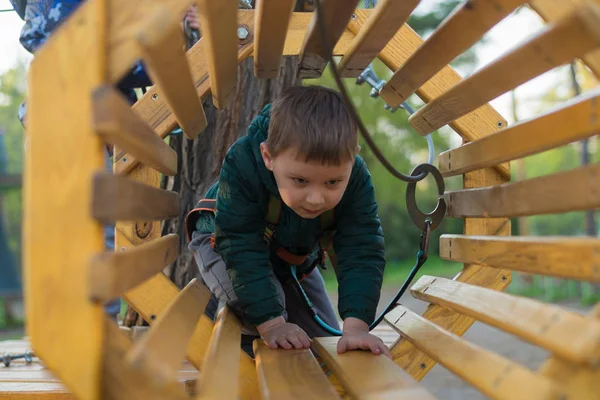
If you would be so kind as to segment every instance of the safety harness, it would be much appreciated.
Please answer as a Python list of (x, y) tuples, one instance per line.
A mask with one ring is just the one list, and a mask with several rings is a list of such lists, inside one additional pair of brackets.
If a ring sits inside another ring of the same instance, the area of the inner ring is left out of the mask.
[[(298, 255), (292, 253), (275, 241), (274, 235), (280, 219), (282, 207), (282, 203), (281, 199), (271, 194), (265, 218), (265, 226), (264, 237), (265, 241), (271, 250), (282, 260), (290, 265), (297, 266), (303, 265), (311, 254)], [(332, 244), (334, 233), (334, 214), (333, 210), (328, 210), (319, 216), (321, 231), (319, 237), (319, 253), (317, 258), (311, 266), (298, 277), (300, 281), (310, 274), (317, 265), (326, 270), (325, 262), (327, 255), (337, 275), (337, 266), (335, 254)], [(201, 199), (194, 209), (187, 214), (186, 219), (186, 234), (189, 240), (191, 240), (191, 232), (194, 231), (201, 212), (206, 211), (216, 214), (216, 199)], [(215, 248), (214, 232), (211, 238), (211, 246)]]

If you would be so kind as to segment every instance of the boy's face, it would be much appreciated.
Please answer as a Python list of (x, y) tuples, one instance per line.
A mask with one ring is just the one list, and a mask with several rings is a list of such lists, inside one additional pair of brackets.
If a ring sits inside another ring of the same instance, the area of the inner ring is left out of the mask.
[(271, 157), (266, 144), (262, 143), (261, 148), (262, 157), (267, 168), (273, 172), (280, 194), (284, 203), (300, 216), (307, 219), (314, 219), (324, 212), (334, 208), (340, 201), (348, 184), (353, 165), (354, 159), (344, 162), (339, 165), (324, 165), (316, 161), (305, 162), (303, 157), (298, 155), (296, 150), (291, 148), (279, 153), (276, 158)]

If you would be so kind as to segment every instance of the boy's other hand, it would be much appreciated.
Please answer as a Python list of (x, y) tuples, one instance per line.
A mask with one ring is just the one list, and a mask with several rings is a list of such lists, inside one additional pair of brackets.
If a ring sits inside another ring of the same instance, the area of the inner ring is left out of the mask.
[(380, 338), (369, 333), (369, 326), (363, 321), (357, 318), (349, 317), (344, 321), (342, 338), (338, 341), (337, 350), (339, 354), (341, 354), (351, 350), (368, 350), (377, 355), (383, 354), (391, 358), (391, 354), (389, 349)]
[(196, 5), (194, 4), (189, 7), (185, 14), (184, 19), (185, 20), (186, 20), (188, 24), (191, 29), (199, 30), (200, 29), (200, 25), (198, 15), (198, 10)]
[(293, 348), (297, 349), (308, 348), (311, 346), (311, 341), (305, 331), (295, 324), (285, 322), (284, 318), (280, 316), (274, 319), (267, 321), (256, 327), (266, 345), (273, 349), (280, 347), (288, 350)]

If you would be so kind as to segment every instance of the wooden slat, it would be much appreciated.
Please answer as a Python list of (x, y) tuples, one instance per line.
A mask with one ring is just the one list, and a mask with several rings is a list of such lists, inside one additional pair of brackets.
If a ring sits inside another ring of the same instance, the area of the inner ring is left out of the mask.
[[(171, 399), (176, 400), (190, 399), (185, 395), (184, 386), (176, 380), (176, 375), (165, 377), (156, 373), (146, 365), (132, 365), (125, 360), (128, 352), (134, 349), (130, 340), (125, 333), (120, 330), (116, 323), (106, 317), (105, 326), (107, 341), (103, 357), (102, 384), (102, 390), (100, 398), (104, 400), (140, 399), (157, 400)], [(157, 360), (155, 364), (150, 366), (160, 370), (162, 360)], [(165, 346), (174, 345), (168, 340), (171, 338), (165, 338)], [(169, 354), (167, 361), (171, 358)], [(179, 339), (174, 336), (174, 340)]]
[[(562, 387), (570, 399), (587, 400), (596, 400), (600, 391), (600, 367), (590, 368), (579, 365), (574, 365), (556, 356), (551, 356), (540, 368), (540, 372), (545, 376), (551, 379)], [(596, 304), (591, 313), (586, 317), (590, 321), (600, 322), (600, 304)]]
[(239, 376), (241, 336), (241, 324), (239, 320), (229, 308), (225, 306), (221, 310), (218, 316), (208, 347), (208, 352), (203, 362), (202, 374), (197, 385), (198, 389), (197, 396), (198, 399), (208, 399), (237, 400), (239, 395), (239, 380), (230, 378)]
[(502, 268), (534, 274), (590, 281), (600, 283), (600, 239), (591, 238), (553, 237), (513, 237), (509, 238), (486, 236), (441, 235), (440, 241), (440, 257), (447, 260), (466, 263), (474, 263), (496, 268)]
[(224, 109), (235, 93), (237, 82), (237, 4), (237, 0), (222, 0), (218, 1), (208, 0), (198, 0), (199, 16), (202, 34), (204, 38), (207, 61), (209, 68), (210, 85), (212, 92), (213, 103), (217, 109)]
[[(487, 104), (454, 121), (449, 125), (466, 141), (472, 141), (489, 134), (507, 125), (505, 120), (491, 105)], [(408, 59), (423, 43), (423, 39), (405, 23), (378, 56), (390, 70), (395, 71), (401, 67)], [(446, 66), (424, 85), (417, 90), (417, 95), (426, 103), (439, 96), (461, 81), (460, 75), (450, 66)], [(356, 10), (356, 19), (352, 19), (348, 25), (348, 30), (356, 35), (364, 27), (369, 15), (365, 10)], [(495, 167), (502, 177), (506, 178), (510, 176), (508, 164), (503, 164)]]
[(491, 2), (487, 0), (473, 0), (463, 3), (442, 23), (400, 69), (396, 71), (381, 91), (381, 95), (388, 104), (395, 106), (400, 105), (420, 87), (454, 59), (473, 45), (489, 30), (512, 12), (516, 8), (526, 2), (525, 0), (499, 0)]
[(539, 346), (571, 362), (580, 364), (597, 365), (600, 360), (600, 322), (592, 322), (577, 314), (560, 307), (525, 298), (516, 296), (439, 277), (423, 276), (411, 287), (411, 294), (419, 299), (455, 310), (461, 313), (520, 337), (535, 345)]
[[(300, 61), (299, 76), (302, 78), (316, 78), (320, 77), (328, 62), (328, 55), (324, 44), (321, 39), (320, 27), (317, 23), (317, 11), (314, 12), (300, 51)], [(321, 8), (323, 12), (323, 20), (329, 42), (329, 46), (335, 46), (346, 27), (356, 8), (359, 0), (320, 0)]]
[(148, 22), (157, 15), (160, 9), (168, 9), (172, 16), (182, 15), (191, 4), (193, 0), (163, 0), (159, 1), (131, 0), (124, 2), (120, 0), (106, 0), (108, 4), (108, 18), (110, 22), (108, 32), (108, 43), (106, 48), (108, 60), (108, 78), (111, 83), (116, 83), (129, 71), (136, 61), (140, 59), (142, 52), (137, 39), (138, 34), (148, 29)]
[(256, 1), (255, 28), (254, 72), (255, 76), (262, 79), (275, 78), (279, 76), (281, 65), (281, 61), (290, 20), (296, 1), (294, 0), (260, 0)]
[(211, 295), (210, 291), (197, 280), (193, 279), (178, 295), (165, 311), (164, 315), (155, 322), (149, 332), (136, 342), (127, 354), (127, 361), (133, 366), (154, 374), (155, 379), (174, 379), (184, 357), (188, 344), (200, 317), (203, 313)]
[(74, 400), (77, 398), (66, 389), (64, 385), (60, 383), (54, 383), (40, 382), (34, 383), (12, 382), (2, 382), (0, 385), (0, 397), (4, 400)]
[(168, 176), (173, 176), (177, 174), (177, 155), (136, 113), (132, 111), (126, 99), (111, 86), (104, 86), (95, 90), (93, 94), (94, 110), (93, 123), (96, 133), (101, 136), (104, 141), (120, 147), (131, 154), (145, 164)]
[[(440, 154), (439, 160), (440, 172), (446, 177), (456, 175), (524, 157), (589, 137), (596, 135), (600, 132), (600, 119), (595, 117), (600, 114), (599, 91), (595, 90), (592, 94), (584, 96), (532, 120), (522, 122), (491, 135), (460, 147)], [(543, 135), (538, 134), (543, 131)]]
[[(589, 3), (590, 0), (529, 0), (528, 3), (530, 7), (542, 17), (545, 21), (552, 22), (562, 18), (578, 6)], [(595, 50), (583, 56), (583, 62), (600, 78), (600, 50)]]
[(410, 124), (422, 135), (428, 134), (512, 89), (553, 68), (564, 64), (597, 48), (600, 44), (600, 6), (591, 5), (579, 9), (553, 24), (536, 36), (480, 70), (416, 112), (409, 119)]
[(185, 44), (179, 21), (179, 14), (172, 14), (167, 8), (162, 7), (151, 17), (146, 28), (136, 36), (142, 51), (142, 55), (150, 77), (158, 88), (158, 93), (164, 97), (183, 132), (188, 139), (194, 139), (207, 127), (207, 121), (202, 104), (196, 92), (194, 83), (185, 54)]
[(309, 349), (294, 349), (290, 350), (278, 349), (271, 349), (261, 340), (255, 340), (253, 344), (262, 399), (278, 400), (305, 399), (340, 399), (335, 389), (329, 382), (326, 376)]
[[(488, 135), (507, 123), (490, 105), (485, 105), (453, 122), (451, 126), (466, 142)], [(379, 58), (393, 71), (397, 70), (424, 41), (409, 27), (406, 23), (396, 34), (380, 54)], [(417, 380), (422, 379), (435, 364), (434, 360), (405, 340), (399, 340), (391, 349), (393, 360)], [(510, 271), (483, 267), (475, 264), (467, 264), (457, 279), (472, 284), (502, 290), (510, 284), (511, 278)], [(439, 306), (431, 305), (424, 313), (425, 317), (455, 334), (461, 335), (474, 323), (473, 319)], [(506, 182), (510, 179), (510, 170), (508, 164), (503, 164), (494, 168), (480, 170), (464, 175), (464, 188), (488, 186)], [(460, 77), (449, 65), (437, 74), (416, 92), (426, 102), (439, 95), (460, 81)], [(465, 219), (464, 226), (465, 235), (510, 235), (510, 221), (502, 218), (494, 219)], [(351, 20), (348, 27), (350, 31), (356, 34), (364, 24), (368, 15), (364, 10), (357, 10), (355, 19)]]
[(592, 209), (600, 207), (600, 163), (587, 166), (564, 172), (509, 184), (504, 184), (487, 188), (474, 189), (451, 192), (447, 192), (444, 196), (447, 206), (447, 217), (512, 217), (534, 215), (551, 214)]
[(90, 264), (90, 296), (93, 301), (104, 302), (118, 297), (127, 291), (160, 272), (168, 265), (176, 260), (179, 253), (179, 236), (175, 234), (169, 234), (161, 238), (123, 251), (101, 253), (93, 257)]
[(92, 90), (105, 83), (106, 63), (104, 51), (105, 39), (101, 34), (106, 15), (102, 12), (103, 0), (90, 0), (81, 5), (60, 28), (36, 53), (28, 74), (29, 82), (27, 128), (28, 148), (25, 153), (24, 212), (27, 216), (23, 221), (24, 289), (27, 294), (26, 309), (28, 333), (31, 337), (33, 350), (79, 399), (99, 399), (101, 358), (104, 344), (102, 306), (89, 303), (86, 265), (90, 255), (104, 250), (101, 225), (91, 217), (90, 206), (92, 199), (92, 174), (104, 168), (105, 162), (102, 141), (92, 130)]
[(155, 188), (135, 181), (126, 177), (103, 172), (95, 174), (93, 181), (94, 189), (94, 195), (91, 209), (93, 217), (104, 223), (113, 223), (119, 220), (135, 221), (140, 220), (160, 220), (178, 216), (178, 193)]
[(404, 337), (420, 349), (435, 359), (442, 365), (492, 399), (560, 399), (562, 394), (549, 380), (525, 368), (490, 351), (486, 350), (467, 342), (432, 323), (402, 306), (398, 306), (393, 311), (386, 315), (385, 320)]
[(404, 23), (415, 8), (419, 4), (420, 0), (406, 0), (402, 1), (392, 0), (382, 0), (377, 5), (374, 11), (363, 27), (358, 33), (351, 47), (338, 64), (338, 69), (342, 77), (358, 77), (361, 73), (383, 49), (398, 30)]
[[(179, 292), (177, 288), (164, 274), (158, 274), (141, 285), (131, 290), (124, 295), (125, 300), (147, 321), (152, 325), (160, 316), (164, 314), (169, 304), (173, 302)], [(207, 351), (214, 324), (206, 315), (202, 315), (189, 342), (187, 350), (187, 359), (192, 365), (200, 370)], [(259, 398), (259, 392), (254, 361), (244, 352), (239, 348), (241, 354), (239, 378), (240, 382), (240, 395), (243, 400), (250, 400)], [(120, 244), (124, 245), (127, 239), (121, 235)]]
[(387, 357), (383, 355), (375, 355), (367, 351), (353, 351), (342, 354), (337, 354), (337, 344), (340, 337), (329, 337), (327, 338), (318, 338), (313, 341), (313, 348), (332, 370), (350, 395), (355, 399), (367, 399), (371, 400), (382, 399), (413, 399), (426, 400), (435, 398), (409, 376), (406, 372), (396, 365)]

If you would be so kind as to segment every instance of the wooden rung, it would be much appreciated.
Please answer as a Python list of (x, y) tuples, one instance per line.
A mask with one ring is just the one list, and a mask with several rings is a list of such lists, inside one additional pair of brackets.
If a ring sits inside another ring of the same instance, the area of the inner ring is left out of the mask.
[(290, 20), (296, 1), (294, 0), (259, 0), (256, 2), (254, 50), (254, 73), (257, 78), (269, 79), (278, 77), (280, 72), (282, 57)]
[(199, 16), (202, 34), (205, 41), (205, 56), (208, 61), (213, 103), (217, 109), (224, 109), (236, 91), (238, 62), (237, 57), (237, 47), (238, 43), (237, 32), (237, 0), (198, 0)]
[(412, 344), (490, 398), (502, 400), (517, 399), (560, 399), (561, 394), (551, 381), (525, 368), (490, 351), (478, 347), (443, 329), (402, 306), (398, 306), (385, 317), (386, 322)]
[(93, 257), (90, 264), (89, 284), (90, 288), (90, 296), (93, 301), (104, 302), (118, 297), (130, 289), (138, 285), (164, 269), (168, 265), (176, 260), (179, 253), (179, 236), (175, 234), (169, 234), (160, 238), (123, 251), (101, 253)]
[(397, 106), (402, 103), (426, 82), (453, 60), (477, 42), (484, 34), (518, 7), (527, 2), (523, 0), (500, 0), (492, 2), (488, 0), (471, 0), (460, 5), (431, 35), (400, 69), (396, 71), (381, 91), (381, 97), (390, 105)]
[(392, 0), (383, 0), (378, 3), (374, 11), (363, 28), (359, 32), (348, 51), (341, 60), (338, 65), (338, 69), (342, 77), (358, 77), (362, 72), (383, 49), (398, 30), (404, 23), (415, 8), (419, 4), (420, 0), (406, 0), (402, 1)]
[(353, 351), (342, 354), (337, 354), (337, 344), (340, 337), (328, 337), (326, 338), (318, 338), (313, 341), (313, 348), (331, 369), (347, 391), (353, 398), (374, 400), (395, 399), (413, 399), (426, 400), (435, 398), (389, 358), (383, 355), (376, 355), (366, 351)]
[(598, 188), (600, 180), (600, 164), (594, 164), (565, 172), (523, 181), (484, 188), (464, 190), (449, 192), (444, 195), (447, 207), (447, 216), (464, 218), (473, 217), (512, 217), (533, 215), (552, 214), (592, 209), (600, 207), (600, 192)]
[(184, 39), (178, 19), (174, 18), (172, 12), (165, 7), (161, 7), (148, 22), (147, 28), (138, 34), (137, 39), (151, 79), (158, 86), (158, 91), (169, 105), (174, 116), (187, 138), (194, 139), (207, 127), (207, 121), (202, 104), (197, 94), (185, 53), (185, 46)]
[[(328, 63), (328, 57), (327, 50), (322, 42), (319, 24), (317, 24), (317, 13), (315, 9), (299, 55), (300, 59), (299, 76), (302, 78), (319, 78)], [(329, 41), (329, 45), (333, 48), (340, 38), (357, 6), (359, 0), (321, 0), (320, 2), (323, 12), (324, 24)]]
[(92, 216), (103, 223), (110, 224), (123, 220), (132, 221), (141, 221), (160, 220), (178, 216), (178, 207), (179, 195), (175, 192), (158, 189), (135, 181), (126, 177), (105, 172), (99, 172), (94, 175), (93, 184)]
[(93, 92), (93, 122), (96, 133), (102, 137), (104, 141), (115, 145), (129, 152), (141, 162), (168, 176), (173, 176), (177, 174), (177, 153), (171, 148), (132, 110), (124, 97), (113, 88), (109, 86), (103, 86)]
[(509, 269), (528, 273), (565, 278), (575, 279), (600, 283), (600, 239), (594, 238), (550, 237), (507, 237), (485, 236), (442, 235), (440, 239), (440, 256), (444, 259), (469, 264), (474, 264), (502, 269)]
[(494, 290), (439, 277), (423, 276), (411, 287), (411, 294), (416, 298), (454, 310), (522, 338), (553, 353), (566, 360), (579, 364), (598, 365), (600, 358), (600, 322), (587, 320), (579, 314), (574, 313), (560, 307), (521, 297), (518, 297)]
[(555, 67), (562, 65), (600, 46), (600, 6), (591, 3), (578, 8), (571, 14), (554, 23), (533, 38), (507, 54), (478, 71), (420, 109), (410, 117), (409, 121), (416, 130), (424, 136), (494, 99), (504, 93)]
[(277, 400), (282, 399), (341, 399), (309, 349), (294, 349), (290, 350), (278, 349), (271, 349), (260, 339), (254, 341), (253, 346), (256, 360), (256, 364), (260, 390), (263, 399)]
[(221, 309), (208, 346), (208, 352), (203, 363), (202, 373), (199, 381), (197, 385), (198, 390), (197, 395), (197, 399), (210, 399), (237, 400), (239, 395), (239, 380), (230, 378), (239, 376), (240, 362), (241, 330), (241, 325), (239, 320), (227, 305)]
[(184, 358), (188, 344), (200, 317), (203, 313), (211, 295), (210, 291), (195, 278), (177, 295), (174, 301), (170, 304), (164, 314), (156, 320), (149, 332), (136, 342), (127, 353), (127, 361), (134, 367), (145, 370), (153, 374), (159, 379), (169, 380), (174, 378)]
[[(564, 106), (532, 120), (523, 122), (478, 140), (441, 154), (439, 160), (440, 170), (445, 177), (457, 175), (520, 158), (547, 150), (592, 136), (597, 135), (600, 130), (600, 119), (594, 117), (600, 114), (600, 103), (598, 99), (600, 91), (596, 90), (591, 94), (578, 98)], [(543, 135), (538, 134), (543, 131)]]

